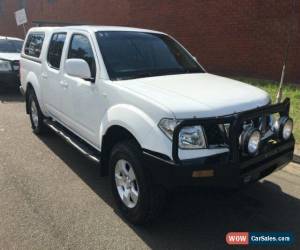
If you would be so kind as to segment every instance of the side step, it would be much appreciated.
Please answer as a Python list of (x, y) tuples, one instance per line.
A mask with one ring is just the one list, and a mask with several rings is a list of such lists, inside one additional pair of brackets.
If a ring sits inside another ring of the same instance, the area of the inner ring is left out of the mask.
[(97, 163), (100, 163), (100, 158), (101, 160), (100, 154), (97, 150), (90, 146), (71, 132), (58, 123), (48, 119), (45, 119), (44, 122), (48, 127), (61, 137), (68, 143), (78, 150), (80, 152), (89, 159)]

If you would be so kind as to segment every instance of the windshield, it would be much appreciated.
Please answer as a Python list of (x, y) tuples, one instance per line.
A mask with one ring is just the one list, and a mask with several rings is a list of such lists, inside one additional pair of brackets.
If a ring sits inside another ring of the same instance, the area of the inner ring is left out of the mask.
[(145, 77), (176, 74), (195, 73), (203, 73), (203, 69), (199, 65), (178, 43), (168, 36), (162, 34), (141, 32), (123, 31), (102, 31), (96, 33), (97, 40), (110, 78), (112, 80), (121, 80)]
[(23, 45), (23, 41), (15, 40), (1, 39), (0, 42), (0, 53), (21, 53), (22, 47)]

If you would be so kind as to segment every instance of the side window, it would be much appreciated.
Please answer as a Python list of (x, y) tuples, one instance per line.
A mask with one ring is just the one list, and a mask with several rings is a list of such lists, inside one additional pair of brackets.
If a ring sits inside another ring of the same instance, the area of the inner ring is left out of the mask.
[(81, 59), (85, 60), (89, 65), (93, 79), (96, 75), (96, 66), (92, 48), (88, 38), (86, 36), (79, 34), (74, 34), (72, 38), (69, 50), (68, 57), (70, 59), (72, 58)]
[(54, 33), (52, 37), (50, 42), (48, 51), (47, 60), (50, 66), (56, 69), (60, 69), (61, 59), (63, 49), (66, 38), (66, 33)]
[(24, 51), (26, 55), (27, 55), (38, 58), (40, 56), (43, 43), (44, 39), (44, 33), (32, 33), (30, 34), (29, 34), (26, 42)]

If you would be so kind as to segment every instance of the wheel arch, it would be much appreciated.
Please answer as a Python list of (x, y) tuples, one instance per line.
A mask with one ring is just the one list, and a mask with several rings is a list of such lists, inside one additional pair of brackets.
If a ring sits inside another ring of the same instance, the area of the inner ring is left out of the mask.
[(34, 91), (34, 87), (33, 86), (30, 81), (29, 83), (28, 81), (26, 90), (25, 94), (26, 108), (26, 113), (29, 114), (29, 108), (30, 110), (29, 104), (29, 100), (30, 92), (33, 91)]
[(101, 163), (102, 167), (101, 171), (103, 176), (108, 175), (109, 171), (108, 167), (109, 165), (109, 161), (110, 153), (113, 147), (119, 142), (125, 141), (128, 140), (132, 140), (141, 148), (140, 144), (136, 138), (129, 130), (122, 126), (118, 125), (111, 125), (107, 130), (105, 134), (103, 135), (101, 149)]
[(101, 159), (103, 162), (104, 168), (107, 167), (110, 151), (114, 145), (118, 142), (129, 139), (133, 139), (139, 146), (141, 148), (149, 148), (153, 138), (151, 140), (151, 131), (157, 126), (154, 120), (147, 114), (142, 110), (135, 106), (128, 104), (118, 104), (111, 107), (106, 113), (104, 117), (100, 126), (100, 143), (99, 143), (101, 150)]
[(26, 111), (28, 115), (28, 99), (30, 91), (32, 91), (33, 90), (36, 96), (40, 106), (43, 111), (43, 106), (41, 100), (40, 86), (39, 83), (37, 76), (34, 73), (30, 72), (27, 77), (26, 80), (25, 93), (26, 107)]

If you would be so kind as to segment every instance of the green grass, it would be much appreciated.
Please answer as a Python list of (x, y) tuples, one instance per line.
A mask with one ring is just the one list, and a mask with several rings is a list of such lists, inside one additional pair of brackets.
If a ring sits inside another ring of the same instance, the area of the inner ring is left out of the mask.
[[(283, 101), (285, 97), (289, 97), (291, 101), (290, 114), (294, 121), (294, 135), (298, 144), (300, 144), (300, 84), (299, 86), (288, 84), (284, 84), (283, 93)], [(272, 98), (272, 102), (274, 103), (276, 98), (276, 96), (278, 89), (279, 83), (277, 82), (265, 80), (261, 80), (249, 78), (241, 77), (235, 77), (235, 79), (258, 87), (268, 92)]]

